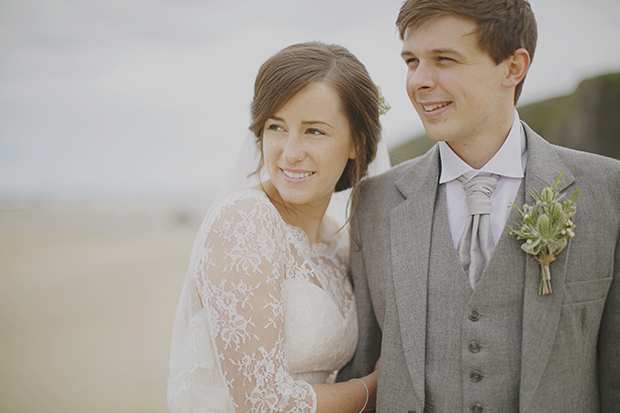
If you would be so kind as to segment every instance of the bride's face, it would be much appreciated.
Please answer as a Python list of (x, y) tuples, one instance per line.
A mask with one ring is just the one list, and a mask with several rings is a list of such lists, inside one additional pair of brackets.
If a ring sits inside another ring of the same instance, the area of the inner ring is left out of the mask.
[(326, 206), (343, 171), (348, 159), (355, 158), (355, 150), (349, 123), (341, 108), (340, 98), (331, 86), (323, 82), (317, 82), (311, 84), (296, 94), (276, 113), (265, 122), (263, 136), (263, 150), (264, 162), (272, 182), (284, 202), (294, 205), (314, 204), (319, 208)]

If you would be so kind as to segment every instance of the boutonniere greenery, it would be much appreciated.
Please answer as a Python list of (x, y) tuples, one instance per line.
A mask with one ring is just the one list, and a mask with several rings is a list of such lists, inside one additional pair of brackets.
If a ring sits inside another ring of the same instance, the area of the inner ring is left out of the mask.
[(518, 240), (525, 242), (520, 246), (525, 252), (534, 256), (532, 260), (537, 261), (541, 267), (539, 290), (539, 295), (546, 295), (552, 293), (550, 265), (558, 254), (566, 247), (569, 239), (575, 237), (575, 225), (572, 219), (577, 209), (572, 203), (580, 190), (576, 190), (570, 200), (560, 203), (565, 196), (556, 190), (563, 174), (560, 174), (554, 186), (544, 188), (539, 194), (536, 190), (532, 190), (533, 205), (524, 204), (522, 210), (513, 205), (520, 213), (522, 220), (515, 223), (515, 228), (508, 226), (511, 234), (516, 236)]

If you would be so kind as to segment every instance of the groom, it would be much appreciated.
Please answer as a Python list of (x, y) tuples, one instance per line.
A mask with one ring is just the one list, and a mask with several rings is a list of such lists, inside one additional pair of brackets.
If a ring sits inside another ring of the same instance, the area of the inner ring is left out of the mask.
[[(357, 296), (360, 340), (355, 357), (338, 379), (367, 375), (381, 357), (376, 411), (409, 413), (438, 412), (618, 412), (620, 402), (620, 161), (550, 145), (520, 120), (515, 106), (535, 49), (537, 26), (528, 1), (522, 0), (406, 0), (396, 21), (403, 41), (402, 58), (408, 66), (406, 90), (431, 139), (438, 143), (423, 156), (401, 164), (381, 176), (365, 181), (351, 228), (362, 247), (351, 255), (351, 271)], [(521, 242), (506, 228), (521, 219), (514, 205), (533, 204), (532, 191), (552, 187), (562, 172), (560, 189), (568, 200), (577, 189), (574, 236), (550, 266), (553, 293), (539, 296), (540, 265), (521, 249)], [(467, 205), (476, 203), (467, 191), (482, 181), (483, 206), (470, 212)]]

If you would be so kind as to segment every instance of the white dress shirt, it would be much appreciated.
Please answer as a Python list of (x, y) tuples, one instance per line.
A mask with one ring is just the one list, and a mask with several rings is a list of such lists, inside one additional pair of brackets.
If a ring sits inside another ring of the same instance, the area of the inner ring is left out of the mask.
[(511, 207), (523, 178), (527, 160), (527, 154), (525, 133), (520, 121), (519, 115), (515, 108), (512, 127), (503, 145), (496, 153), (483, 167), (478, 170), (472, 168), (456, 155), (446, 142), (439, 142), (439, 147), (441, 162), (441, 169), (440, 184), (445, 184), (448, 218), (453, 242), (456, 249), (468, 218), (468, 211), (465, 200), (466, 195), (458, 178), (463, 175), (468, 180), (481, 172), (497, 174), (501, 177), (491, 197), (492, 211), (490, 215), (494, 244), (496, 245), (507, 222)]

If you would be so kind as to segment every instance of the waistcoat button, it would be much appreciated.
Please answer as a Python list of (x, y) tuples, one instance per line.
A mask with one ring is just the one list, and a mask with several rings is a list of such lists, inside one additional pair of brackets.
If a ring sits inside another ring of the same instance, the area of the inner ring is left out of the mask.
[(480, 404), (476, 403), (472, 405), (470, 409), (472, 413), (481, 413), (483, 410), (482, 406)]
[(470, 375), (470, 379), (475, 383), (477, 383), (481, 381), (483, 377), (482, 373), (478, 371), (472, 371)]
[(474, 322), (478, 321), (480, 317), (480, 315), (478, 311), (473, 310), (469, 312), (469, 319)]
[(477, 353), (480, 351), (481, 347), (481, 345), (476, 341), (472, 341), (469, 346), (470, 351), (473, 353)]

